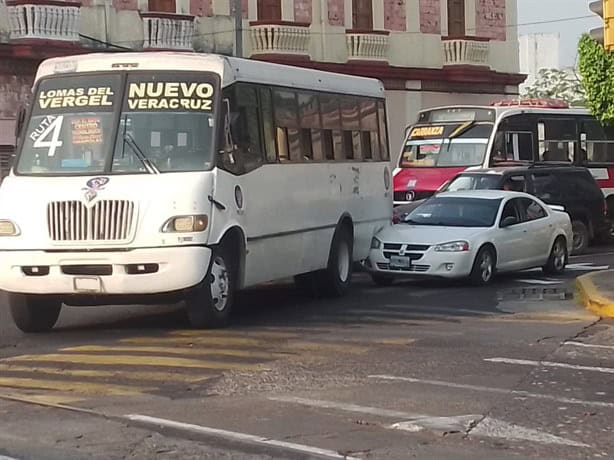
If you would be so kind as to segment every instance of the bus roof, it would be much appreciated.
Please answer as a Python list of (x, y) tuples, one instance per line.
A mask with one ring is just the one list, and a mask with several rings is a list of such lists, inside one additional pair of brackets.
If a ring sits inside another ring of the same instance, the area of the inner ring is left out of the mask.
[(332, 92), (381, 98), (385, 97), (383, 82), (376, 79), (353, 76), (260, 61), (213, 54), (182, 52), (119, 52), (117, 53), (93, 53), (53, 58), (47, 59), (40, 64), (35, 81), (45, 76), (72, 73), (114, 71), (147, 70), (163, 70), (212, 71), (222, 76), (222, 85), (226, 86), (236, 81), (247, 81), (255, 83), (297, 88), (328, 91)]
[(503, 106), (483, 105), (452, 105), (448, 106), (439, 106), (421, 110), (418, 114), (418, 116), (423, 113), (444, 110), (470, 110), (474, 109), (487, 110), (491, 110), (495, 111), (496, 119), (503, 115), (510, 115), (528, 113), (553, 114), (590, 115), (590, 111), (584, 108), (579, 107), (575, 108), (553, 108), (518, 105)]

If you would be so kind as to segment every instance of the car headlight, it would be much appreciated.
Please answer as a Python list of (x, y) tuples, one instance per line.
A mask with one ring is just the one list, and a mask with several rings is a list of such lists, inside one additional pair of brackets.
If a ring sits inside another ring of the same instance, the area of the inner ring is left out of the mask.
[(13, 222), (9, 220), (0, 220), (0, 237), (3, 236), (18, 236), (20, 233), (18, 228), (16, 224)]
[(373, 237), (371, 241), (371, 249), (379, 249), (382, 247), (382, 243), (378, 238), (374, 237)]
[(455, 241), (438, 245), (434, 248), (436, 252), (465, 252), (469, 250), (469, 243), (466, 241)]
[(164, 233), (178, 233), (201, 232), (205, 230), (208, 226), (208, 215), (188, 215), (186, 216), (175, 216), (166, 221), (161, 230)]

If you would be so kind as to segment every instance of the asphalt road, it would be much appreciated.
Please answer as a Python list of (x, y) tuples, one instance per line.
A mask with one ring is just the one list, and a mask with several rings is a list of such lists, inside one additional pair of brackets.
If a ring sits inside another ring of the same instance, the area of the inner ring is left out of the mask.
[(614, 247), (597, 247), (590, 255), (574, 258), (566, 275), (549, 279), (536, 270), (503, 276), (488, 288), (471, 288), (460, 282), (424, 281), (401, 282), (387, 288), (376, 288), (364, 274), (357, 274), (351, 295), (339, 300), (313, 299), (300, 295), (291, 284), (280, 283), (241, 293), (233, 327), (216, 331), (190, 331), (178, 307), (117, 307), (65, 309), (54, 332), (41, 335), (22, 335), (12, 324), (4, 299), (0, 299), (0, 397), (0, 455), (21, 459), (208, 458), (440, 458), (444, 459), (569, 458), (608, 458), (614, 456), (614, 323), (600, 320), (579, 308), (573, 296), (573, 278), (585, 272), (614, 266)]

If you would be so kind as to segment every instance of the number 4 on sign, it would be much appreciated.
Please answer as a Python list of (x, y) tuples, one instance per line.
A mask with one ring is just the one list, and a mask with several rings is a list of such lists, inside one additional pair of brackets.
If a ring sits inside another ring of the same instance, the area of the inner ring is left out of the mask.
[[(48, 148), (47, 155), (52, 158), (55, 154), (56, 149), (62, 146), (63, 142), (59, 139), (63, 122), (63, 116), (59, 116), (53, 120), (53, 121), (34, 142), (33, 147), (36, 148)], [(51, 134), (51, 140), (44, 140), (49, 137)]]

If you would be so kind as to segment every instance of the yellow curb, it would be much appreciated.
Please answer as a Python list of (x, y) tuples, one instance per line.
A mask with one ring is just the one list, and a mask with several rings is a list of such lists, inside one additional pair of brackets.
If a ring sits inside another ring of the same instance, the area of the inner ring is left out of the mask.
[(596, 272), (580, 276), (576, 280), (576, 286), (579, 293), (579, 298), (583, 306), (590, 311), (604, 318), (614, 318), (614, 299), (610, 299), (602, 295), (599, 290), (592, 281), (592, 278)]

